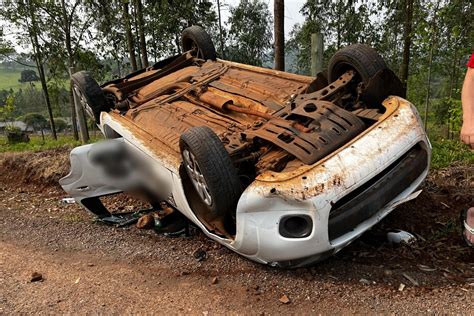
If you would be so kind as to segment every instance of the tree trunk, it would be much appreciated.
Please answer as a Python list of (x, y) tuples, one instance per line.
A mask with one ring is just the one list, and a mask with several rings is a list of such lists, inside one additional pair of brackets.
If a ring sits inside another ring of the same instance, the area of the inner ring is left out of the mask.
[(410, 50), (412, 37), (413, 7), (413, 0), (405, 0), (403, 3), (403, 10), (405, 19), (404, 22), (403, 45), (402, 62), (400, 68), (400, 79), (403, 85), (405, 92), (405, 96), (407, 89), (407, 83), (409, 71), (410, 54)]
[(222, 29), (221, 15), (220, 4), (220, 0), (217, 0), (218, 17), (219, 29), (220, 48), (220, 52), (222, 60), (223, 59), (225, 59), (224, 50), (223, 34)]
[[(77, 124), (77, 119), (75, 105), (73, 101), (73, 103), (69, 102), (70, 106), (71, 116), (71, 123), (73, 131), (73, 135), (75, 140), (79, 140), (79, 136)], [(74, 99), (73, 94), (72, 82), (70, 82), (69, 88), (70, 86), (69, 93), (69, 101)]]
[(155, 36), (156, 36), (155, 30), (153, 28), (152, 32), (153, 42), (152, 41), (154, 59), (154, 63), (157, 63), (158, 48), (157, 47), (157, 41)]
[(131, 64), (132, 72), (137, 70), (137, 64), (135, 54), (134, 41), (132, 33), (130, 20), (129, 9), (129, 4), (127, 0), (123, 0), (123, 20), (126, 32), (126, 36), (129, 54), (130, 64)]
[(143, 17), (142, 6), (141, 0), (134, 0), (135, 4), (135, 8), (137, 17), (139, 38), (141, 57), (141, 59), (143, 67), (149, 67), (147, 52), (145, 36), (144, 25)]
[(448, 102), (447, 121), (447, 138), (450, 138), (450, 126), (451, 116), (449, 111), (450, 109), (452, 97), (453, 88), (454, 80), (456, 73), (456, 57), (457, 53), (456, 46), (455, 44), (454, 51), (454, 58), (451, 69), (452, 69), (451, 74), (450, 72), (449, 92), (448, 96), (449, 104)]
[(274, 68), (277, 70), (285, 71), (284, 40), (284, 0), (274, 0), (274, 36), (275, 40), (274, 45), (275, 50), (274, 63), (275, 64)]
[(34, 14), (34, 9), (28, 0), (28, 8), (31, 20), (31, 26), (29, 30), (30, 39), (32, 44), (38, 71), (42, 87), (43, 93), (47, 107), (48, 115), (50, 122), (50, 126), (53, 138), (56, 140), (57, 138), (56, 130), (54, 122), (53, 114), (45, 76), (44, 69), (42, 61), (42, 56), (40, 51), (40, 47), (36, 30), (36, 20)]
[[(75, 65), (74, 60), (72, 45), (71, 36), (71, 25), (72, 21), (68, 18), (68, 14), (66, 8), (65, 0), (61, 0), (62, 16), (62, 20), (64, 24), (65, 42), (66, 48), (69, 73), (70, 78), (74, 72)], [(84, 121), (84, 117), (80, 115), (82, 108), (75, 102), (74, 93), (69, 94), (70, 99), (71, 109), (75, 109), (79, 130), (80, 139), (83, 144), (87, 143), (89, 139), (88, 135), (87, 126)]]
[(427, 123), (429, 107), (430, 95), (431, 78), (432, 72), (432, 62), (433, 58), (434, 42), (432, 38), (430, 45), (431, 43), (430, 51), (428, 69), (427, 90), (427, 92), (425, 102), (424, 124), (424, 125), (426, 133), (427, 131)]

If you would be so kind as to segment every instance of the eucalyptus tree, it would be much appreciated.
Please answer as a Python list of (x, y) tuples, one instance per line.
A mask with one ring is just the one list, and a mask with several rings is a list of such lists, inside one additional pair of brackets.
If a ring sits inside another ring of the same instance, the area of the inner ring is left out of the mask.
[(376, 2), (359, 1), (353, 0), (343, 1), (321, 0), (316, 1), (308, 0), (303, 6), (300, 11), (306, 19), (303, 23), (294, 27), (290, 34), (289, 45), (297, 48), (297, 62), (300, 72), (309, 73), (310, 67), (310, 52), (311, 34), (319, 32), (323, 34), (325, 43), (325, 51), (324, 58), (326, 62), (331, 55), (338, 49), (344, 46), (355, 43), (365, 43), (373, 46), (377, 46), (380, 39), (378, 33), (379, 27), (378, 20), (370, 17), (378, 16), (379, 8)]
[(175, 1), (161, 0), (157, 1), (145, 0), (146, 12), (143, 12), (147, 22), (145, 29), (149, 36), (149, 46), (152, 47), (152, 51), (155, 58), (160, 58), (181, 52), (181, 32), (186, 28), (193, 25), (199, 25), (209, 32), (212, 38), (217, 38), (218, 31), (217, 16), (215, 10), (213, 10), (213, 3), (209, 0), (189, 0)]
[(237, 7), (230, 7), (230, 16), (226, 25), (229, 27), (228, 36), (228, 45), (226, 49), (226, 56), (231, 60), (259, 66), (261, 66), (265, 60), (267, 53), (272, 49), (272, 18), (266, 2), (259, 0), (242, 0)]
[[(62, 0), (58, 1), (38, 1), (36, 10), (42, 13), (44, 21), (48, 26), (45, 30), (45, 35), (48, 40), (48, 53), (53, 56), (56, 56), (56, 60), (60, 61), (65, 58), (66, 73), (70, 75), (75, 72), (76, 68), (77, 55), (87, 39), (86, 37), (91, 26), (92, 16), (87, 14), (87, 8), (84, 1), (80, 0)], [(73, 126), (75, 137), (77, 132), (76, 120), (85, 120), (84, 116), (76, 117), (76, 113), (72, 88), (71, 86), (69, 96)], [(88, 140), (87, 131), (80, 131), (83, 140)]]
[(30, 46), (32, 50), (32, 54), (34, 58), (40, 78), (41, 83), (50, 123), (53, 138), (57, 139), (51, 104), (49, 96), (45, 71), (46, 49), (45, 49), (47, 42), (43, 37), (45, 28), (52, 26), (45, 23), (42, 14), (36, 9), (43, 3), (38, 0), (22, 0), (18, 1), (8, 1), (3, 4), (0, 10), (0, 15), (12, 26), (19, 30), (17, 37), (17, 44)]

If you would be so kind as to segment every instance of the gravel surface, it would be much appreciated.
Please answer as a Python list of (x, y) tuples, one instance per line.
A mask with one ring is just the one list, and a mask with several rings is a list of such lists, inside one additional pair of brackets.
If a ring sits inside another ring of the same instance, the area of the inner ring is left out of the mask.
[[(28, 171), (28, 159), (24, 160), (21, 170), (13, 163), (0, 163), (0, 313), (147, 313), (234, 314), (383, 313), (445, 313), (468, 314), (474, 310), (474, 262), (473, 251), (462, 244), (457, 217), (459, 210), (473, 202), (472, 167), (456, 166), (432, 174), (424, 187), (424, 193), (415, 201), (400, 207), (379, 225), (334, 257), (314, 267), (294, 270), (282, 270), (254, 263), (211, 241), (196, 229), (192, 230), (192, 236), (171, 238), (156, 234), (151, 230), (140, 230), (135, 227), (117, 228), (99, 224), (87, 213), (75, 204), (65, 204), (60, 201), (66, 195), (56, 186), (38, 181)], [(392, 228), (406, 229), (418, 236), (418, 241), (414, 246), (392, 247), (385, 242), (385, 233)], [(193, 254), (199, 248), (207, 253), (206, 260), (198, 261)], [(41, 281), (31, 282), (33, 272), (41, 274)], [(20, 174), (28, 174), (28, 180), (22, 178)], [(52, 156), (66, 154), (55, 151)]]

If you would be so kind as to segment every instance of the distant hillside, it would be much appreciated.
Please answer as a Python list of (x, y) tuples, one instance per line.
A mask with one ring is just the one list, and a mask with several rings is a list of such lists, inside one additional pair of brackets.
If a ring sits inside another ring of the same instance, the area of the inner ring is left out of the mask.
[(0, 67), (0, 90), (11, 90), (9, 89), (17, 90), (23, 86), (24, 86), (28, 85), (25, 83), (21, 83), (19, 82), (21, 71), (24, 69), (10, 69), (6, 70), (2, 67)]

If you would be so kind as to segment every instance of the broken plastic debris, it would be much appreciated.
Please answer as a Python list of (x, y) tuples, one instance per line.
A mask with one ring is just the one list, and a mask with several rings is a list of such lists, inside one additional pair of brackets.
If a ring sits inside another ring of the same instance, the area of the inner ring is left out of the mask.
[(410, 233), (402, 230), (396, 230), (388, 233), (387, 234), (387, 239), (390, 244), (398, 244), (403, 243), (410, 244), (416, 241), (416, 237)]
[(70, 197), (65, 197), (67, 198), (63, 198), (62, 201), (64, 203), (69, 204), (73, 204), (75, 203), (75, 199)]
[(406, 286), (404, 283), (400, 283), (399, 288), (398, 286), (398, 291), (401, 291), (399, 292), (403, 291)]

